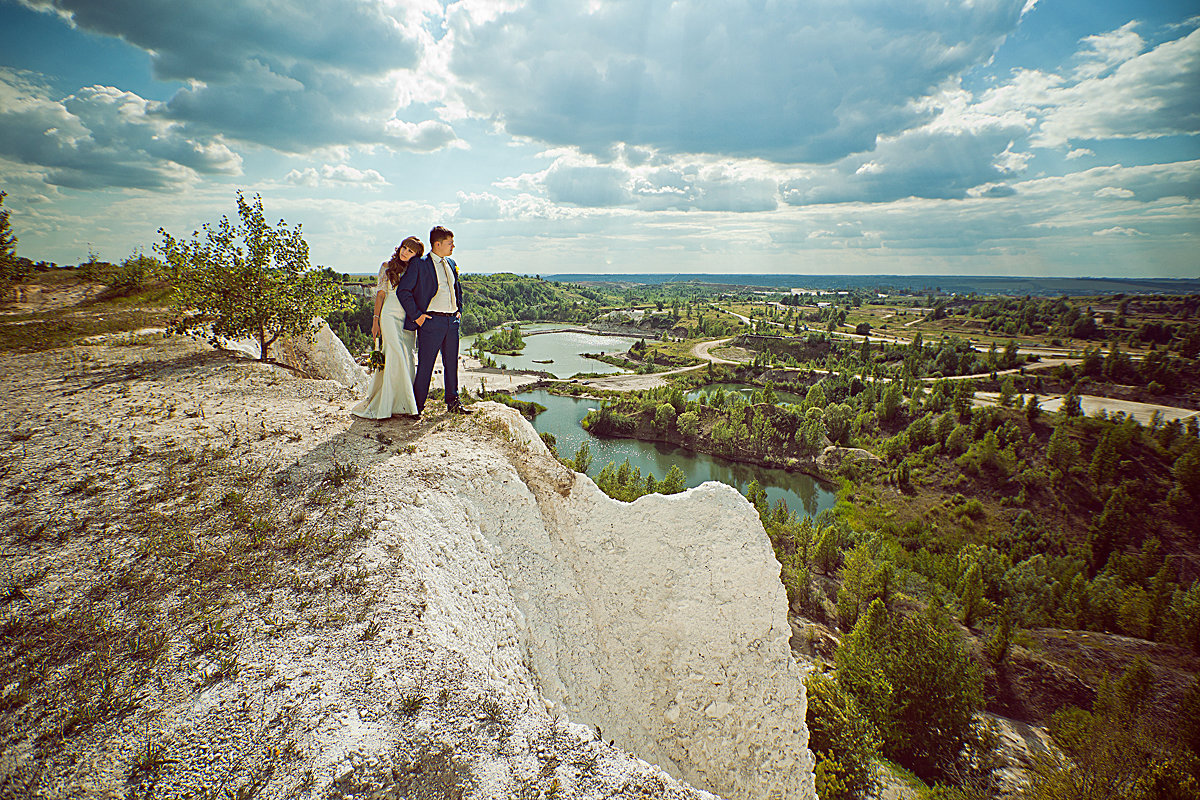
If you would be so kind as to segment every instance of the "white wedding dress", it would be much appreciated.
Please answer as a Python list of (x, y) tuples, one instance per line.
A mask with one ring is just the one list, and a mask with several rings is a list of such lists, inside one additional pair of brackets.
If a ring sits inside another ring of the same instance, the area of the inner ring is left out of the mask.
[(416, 339), (415, 332), (404, 329), (406, 314), (386, 276), (386, 265), (380, 270), (375, 293), (384, 292), (385, 298), (380, 314), (382, 348), (385, 358), (385, 368), (372, 373), (366, 394), (360, 402), (350, 410), (353, 415), (370, 419), (385, 419), (398, 414), (417, 414), (417, 407), (413, 387), (416, 359), (415, 355)]

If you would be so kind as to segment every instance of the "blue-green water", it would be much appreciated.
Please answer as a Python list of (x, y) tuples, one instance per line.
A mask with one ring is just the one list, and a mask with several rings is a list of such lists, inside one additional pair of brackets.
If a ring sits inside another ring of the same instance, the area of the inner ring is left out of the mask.
[[(579, 373), (592, 373), (609, 374), (625, 372), (625, 370), (594, 359), (583, 358), (582, 352), (617, 354), (625, 353), (637, 340), (630, 337), (620, 337), (574, 332), (554, 332), (524, 337), (525, 346), (521, 354), (514, 356), (489, 354), (498, 364), (511, 369), (542, 370), (560, 378), (567, 378)], [(520, 326), (523, 334), (549, 329), (556, 329), (564, 327), (562, 323), (542, 323)], [(474, 337), (467, 337), (464, 342), (464, 349), (474, 343)], [(485, 338), (495, 332), (489, 331), (481, 335)], [(554, 363), (539, 363), (550, 360)]]
[(581, 443), (587, 439), (593, 457), (589, 475), (595, 477), (608, 462), (620, 463), (626, 459), (644, 475), (649, 471), (661, 480), (674, 464), (684, 472), (686, 487), (693, 487), (710, 480), (720, 481), (736, 488), (743, 493), (751, 480), (758, 479), (772, 504), (782, 498), (797, 513), (813, 515), (834, 505), (836, 495), (807, 475), (727, 461), (708, 455), (661, 443), (594, 437), (579, 425), (589, 409), (600, 407), (597, 400), (553, 395), (543, 390), (520, 393), (519, 398), (543, 404), (547, 410), (537, 416), (533, 423), (538, 432), (549, 432), (556, 437), (558, 454), (571, 458)]

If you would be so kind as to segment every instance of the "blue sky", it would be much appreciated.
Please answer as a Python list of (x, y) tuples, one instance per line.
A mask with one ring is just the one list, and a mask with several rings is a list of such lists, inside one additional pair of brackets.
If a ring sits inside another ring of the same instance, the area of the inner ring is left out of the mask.
[(268, 217), (302, 224), (314, 263), (349, 272), (372, 272), (402, 238), (444, 223), (456, 232), (456, 255), (466, 272), (646, 272), (944, 274), (1200, 277), (1200, 7), (1195, 2), (1083, 0), (579, 0), (275, 0), (0, 0), (0, 179), (22, 256), (75, 264), (91, 250), (114, 262), (157, 243), (160, 226), (178, 237), (233, 211), (236, 190), (262, 194)]

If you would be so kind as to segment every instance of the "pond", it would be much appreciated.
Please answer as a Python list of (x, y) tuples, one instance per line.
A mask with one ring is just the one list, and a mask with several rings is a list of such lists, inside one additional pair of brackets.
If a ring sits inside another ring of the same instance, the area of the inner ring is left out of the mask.
[[(548, 372), (558, 378), (568, 378), (579, 373), (613, 374), (627, 371), (620, 368), (594, 359), (585, 358), (580, 354), (585, 352), (613, 354), (623, 354), (638, 340), (632, 337), (609, 336), (561, 330), (565, 326), (561, 323), (541, 323), (520, 326), (526, 344), (521, 354), (514, 356), (489, 353), (497, 364), (512, 369), (538, 370)], [(463, 351), (473, 345), (475, 336), (464, 338)], [(529, 335), (541, 330), (559, 330), (558, 332)], [(486, 338), (496, 331), (492, 330), (479, 335)]]
[(673, 465), (678, 465), (685, 475), (685, 486), (692, 487), (713, 479), (728, 484), (743, 493), (751, 480), (757, 479), (764, 488), (771, 503), (784, 499), (790, 508), (800, 514), (814, 515), (835, 505), (836, 495), (808, 475), (728, 461), (707, 454), (697, 453), (667, 444), (626, 439), (603, 438), (592, 436), (579, 425), (589, 409), (599, 407), (600, 401), (588, 398), (576, 398), (554, 395), (542, 390), (520, 393), (520, 399), (533, 401), (546, 406), (546, 411), (538, 415), (533, 424), (538, 433), (549, 432), (556, 437), (559, 455), (570, 458), (584, 440), (588, 441), (593, 460), (588, 474), (594, 478), (609, 461), (619, 464), (626, 459), (644, 475), (649, 472), (662, 480)]

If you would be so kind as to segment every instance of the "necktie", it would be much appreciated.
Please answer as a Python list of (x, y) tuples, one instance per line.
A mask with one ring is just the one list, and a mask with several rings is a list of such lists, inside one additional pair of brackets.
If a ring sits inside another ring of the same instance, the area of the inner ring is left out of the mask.
[(457, 310), (454, 294), (454, 275), (445, 257), (439, 257), (441, 264), (443, 275), (446, 281), (446, 285), (450, 293), (449, 304)]

